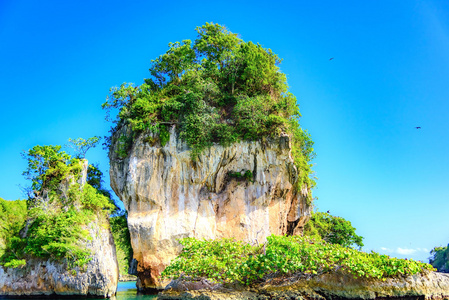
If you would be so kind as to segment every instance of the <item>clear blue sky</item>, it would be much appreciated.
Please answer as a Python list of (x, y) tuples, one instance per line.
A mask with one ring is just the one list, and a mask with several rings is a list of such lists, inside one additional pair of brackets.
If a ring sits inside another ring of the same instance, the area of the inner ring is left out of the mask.
[[(150, 61), (166, 51), (168, 43), (196, 37), (194, 28), (208, 22), (223, 24), (246, 40), (257, 42), (272, 50), (284, 59), (280, 69), (287, 74), (291, 92), (297, 96), (302, 114), (302, 126), (310, 132), (314, 141), (317, 157), (314, 162), (318, 185), (314, 193), (317, 209), (349, 219), (365, 239), (364, 251), (374, 250), (396, 256), (426, 260), (432, 247), (449, 244), (449, 1), (437, 1), (184, 1), (47, 1), (0, 0), (0, 88), (1, 110), (0, 153), (0, 197), (11, 199), (23, 198), (18, 185), (27, 185), (20, 173), (27, 167), (19, 154), (37, 144), (65, 144), (68, 138), (105, 136), (109, 128), (101, 108), (110, 87), (126, 82), (141, 83), (149, 74)], [(98, 162), (106, 174), (108, 169), (107, 153), (99, 148), (87, 154), (91, 162)]]

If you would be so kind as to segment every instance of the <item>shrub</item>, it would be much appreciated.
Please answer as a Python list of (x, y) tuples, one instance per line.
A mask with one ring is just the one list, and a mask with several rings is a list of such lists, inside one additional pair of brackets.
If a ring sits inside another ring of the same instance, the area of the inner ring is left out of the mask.
[(312, 214), (311, 219), (306, 224), (304, 228), (304, 235), (317, 238), (321, 238), (330, 243), (337, 244), (347, 247), (354, 246), (363, 247), (363, 238), (355, 233), (356, 229), (352, 226), (351, 222), (340, 217), (333, 216), (328, 213), (317, 212)]
[(171, 262), (169, 266), (162, 273), (162, 277), (175, 278), (183, 274), (195, 278), (207, 278), (214, 281), (223, 283), (240, 282), (249, 285), (257, 282), (268, 275), (273, 275), (281, 276), (297, 274), (304, 274), (317, 275), (337, 270), (350, 274), (356, 278), (360, 277), (380, 279), (426, 272), (434, 269), (431, 265), (411, 260), (393, 258), (373, 252), (367, 253), (336, 244), (328, 243), (322, 240), (316, 240), (305, 237), (293, 236), (276, 236), (272, 235), (267, 238), (267, 244), (259, 246), (252, 246), (244, 243), (226, 239), (222, 240), (199, 240), (192, 238), (181, 239), (183, 250), (179, 256)]
[(449, 272), (449, 247), (445, 246), (447, 247), (436, 247), (430, 251), (431, 256), (429, 259), (429, 263), (435, 267), (438, 271), (443, 272)]

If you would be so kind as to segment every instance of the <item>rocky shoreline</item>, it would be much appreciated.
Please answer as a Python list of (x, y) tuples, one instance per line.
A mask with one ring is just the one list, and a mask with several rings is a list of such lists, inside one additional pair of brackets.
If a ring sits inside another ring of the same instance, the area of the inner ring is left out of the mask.
[(212, 283), (206, 280), (197, 280), (181, 279), (175, 280), (162, 292), (158, 294), (158, 299), (163, 300), (188, 299), (207, 299), (214, 300), (222, 299), (245, 300), (288, 299), (309, 300), (307, 299), (322, 300), (345, 299), (385, 299), (390, 298), (405, 299), (438, 300), (449, 299), (449, 274), (434, 272), (429, 272), (425, 274), (418, 274), (396, 278), (389, 278), (384, 281), (364, 278), (355, 279), (349, 275), (336, 272), (312, 277), (302, 276), (294, 276), (286, 278), (273, 278), (250, 288), (239, 286), (224, 286)]

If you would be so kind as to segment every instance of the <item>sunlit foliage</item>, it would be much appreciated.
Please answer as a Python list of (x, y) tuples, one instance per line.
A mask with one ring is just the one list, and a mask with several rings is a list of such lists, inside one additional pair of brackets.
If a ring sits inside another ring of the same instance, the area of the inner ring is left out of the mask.
[(352, 226), (351, 222), (341, 217), (332, 216), (329, 213), (317, 212), (312, 214), (312, 216), (306, 224), (304, 228), (304, 235), (324, 240), (330, 243), (337, 244), (347, 247), (353, 246), (356, 247), (363, 247), (363, 238), (355, 233), (356, 229)]
[(356, 278), (362, 277), (383, 280), (387, 278), (426, 272), (433, 270), (431, 265), (411, 260), (393, 258), (373, 252), (369, 253), (362, 252), (352, 248), (304, 237), (294, 236), (276, 236), (272, 235), (267, 238), (267, 243), (259, 246), (252, 246), (248, 244), (231, 240), (199, 240), (192, 238), (187, 238), (180, 241), (183, 246), (181, 254), (163, 271), (162, 276), (170, 278), (176, 278), (182, 275), (190, 276), (194, 278), (206, 278), (216, 282), (227, 283), (238, 282), (250, 285), (261, 280), (266, 276), (283, 276), (297, 274), (302, 274), (312, 276), (335, 271), (347, 273)]

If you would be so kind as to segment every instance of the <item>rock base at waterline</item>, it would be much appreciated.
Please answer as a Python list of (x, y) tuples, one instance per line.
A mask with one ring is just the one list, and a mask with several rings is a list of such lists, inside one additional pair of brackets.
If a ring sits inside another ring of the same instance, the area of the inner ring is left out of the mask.
[(35, 297), (50, 296), (89, 296), (103, 298), (108, 298), (114, 296), (116, 292), (119, 274), (114, 242), (110, 229), (106, 229), (101, 222), (92, 222), (88, 227), (90, 235), (93, 237), (92, 241), (86, 243), (86, 247), (92, 251), (91, 259), (83, 269), (76, 267), (69, 269), (66, 264), (51, 260), (33, 259), (27, 260), (27, 264), (22, 268), (5, 268), (0, 265), (0, 299), (2, 296), (11, 297), (27, 297), (31, 296)]
[(322, 300), (337, 299), (367, 299), (400, 298), (427, 300), (438, 300), (449, 299), (449, 274), (431, 272), (423, 275), (418, 274), (399, 278), (390, 278), (385, 281), (370, 279), (354, 279), (351, 275), (339, 274), (326, 274), (309, 278), (305, 277), (275, 278), (251, 288), (239, 287), (230, 288), (208, 282), (179, 280), (172, 282), (164, 291), (159, 294), (158, 299), (170, 300), (179, 299), (204, 299), (216, 300), (233, 299), (237, 300), (299, 299), (303, 300), (308, 299)]

